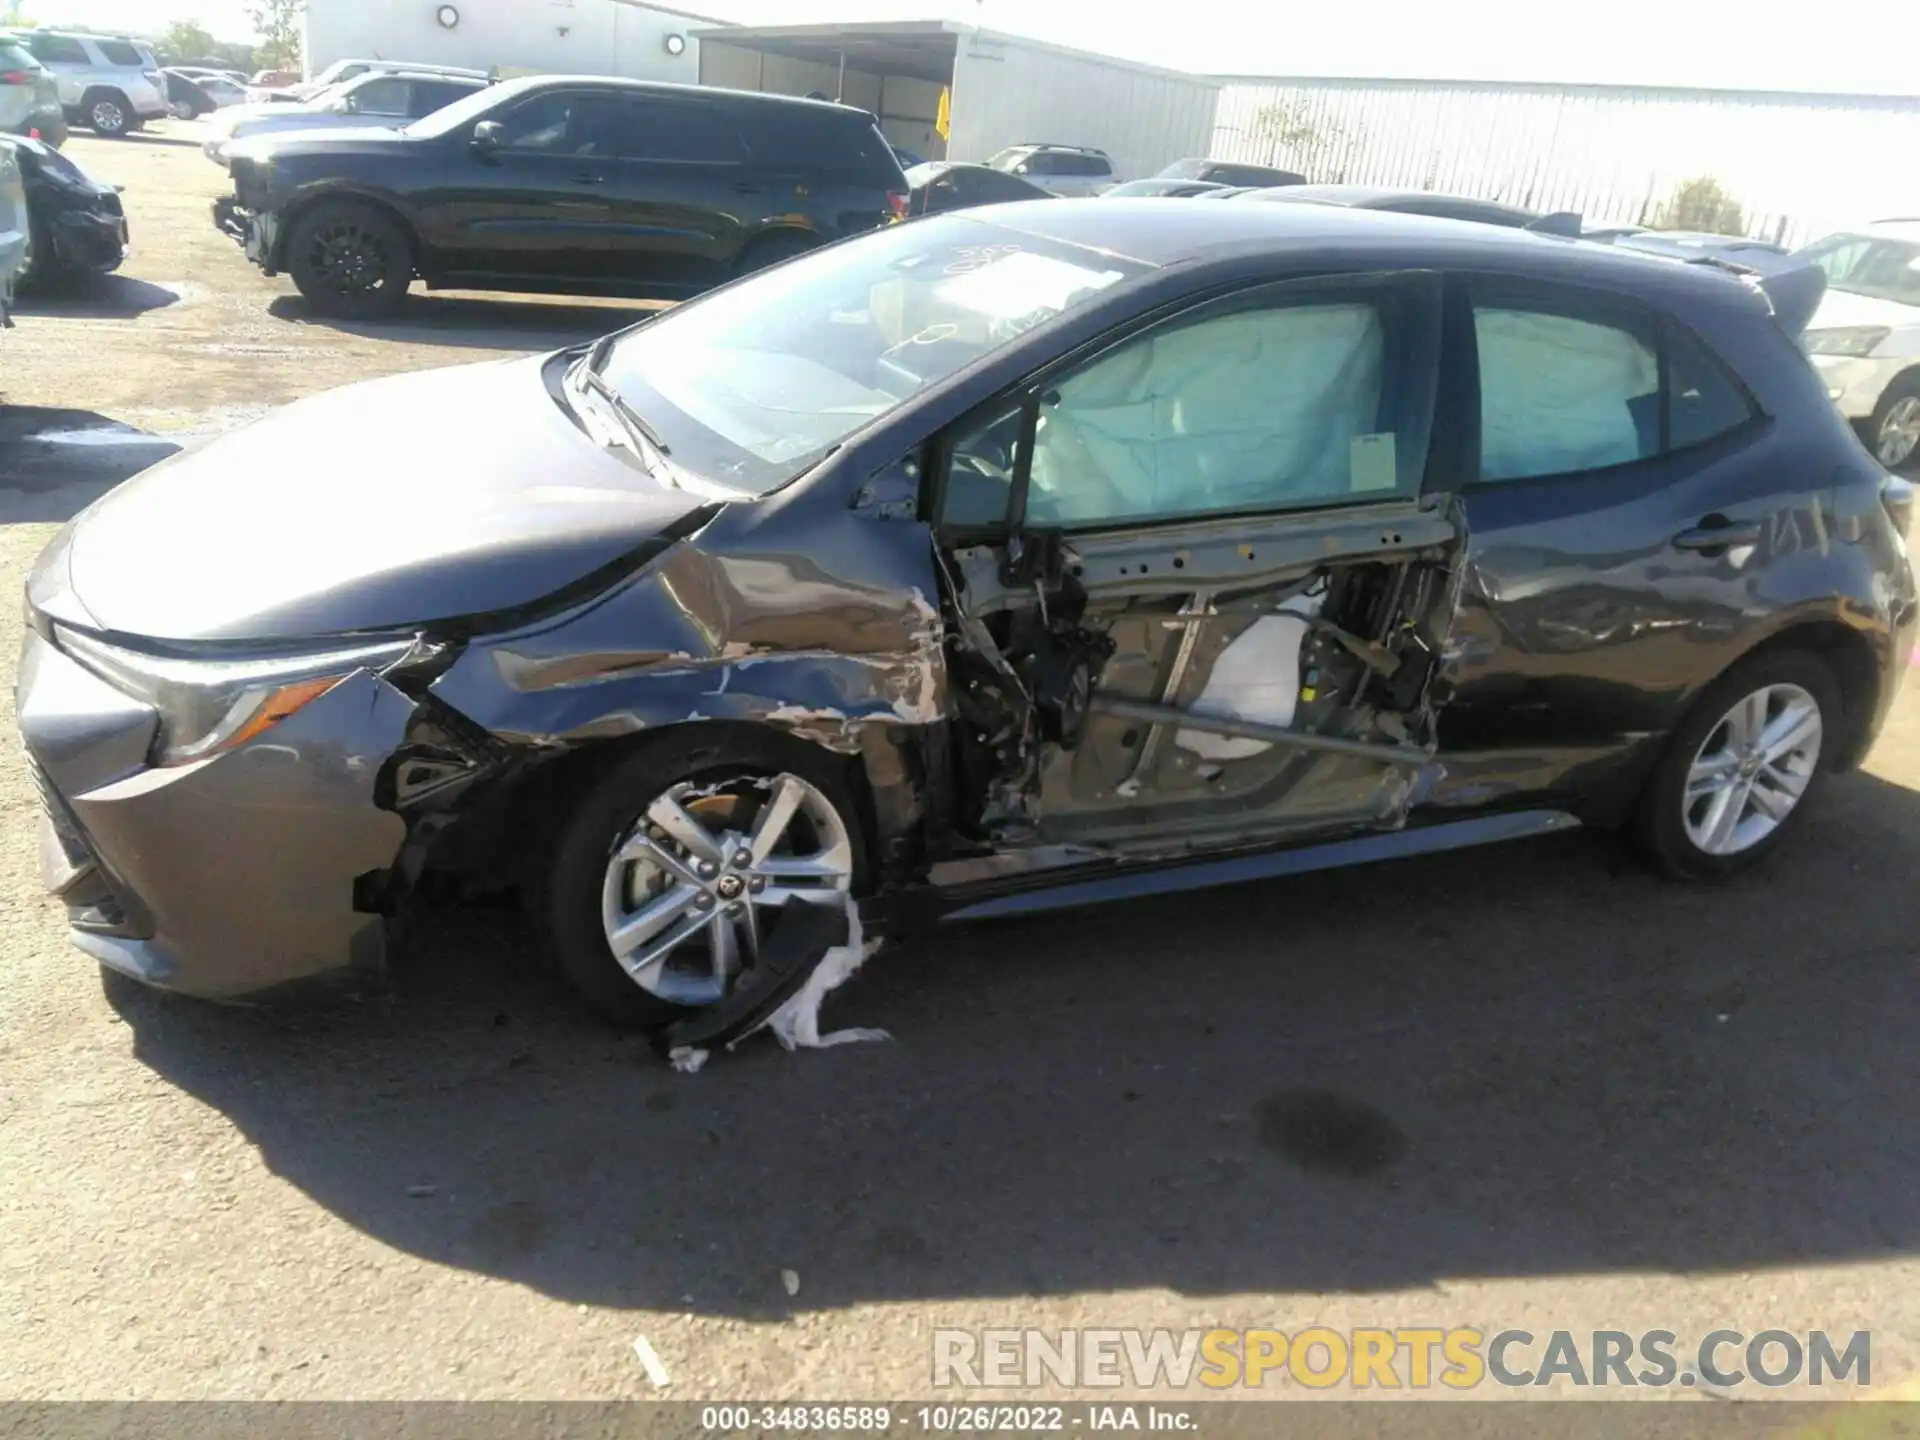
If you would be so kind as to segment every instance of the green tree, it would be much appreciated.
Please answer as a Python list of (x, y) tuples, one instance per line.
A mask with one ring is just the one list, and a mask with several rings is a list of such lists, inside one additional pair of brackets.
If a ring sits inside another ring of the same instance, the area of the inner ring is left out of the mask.
[(301, 20), (305, 0), (257, 0), (249, 8), (249, 16), (261, 41), (257, 51), (264, 64), (277, 68), (298, 69), (301, 58), (302, 27)]
[(1655, 214), (1653, 224), (1657, 228), (1744, 236), (1746, 229), (1742, 207), (1713, 177), (1698, 177), (1679, 184), (1670, 198)]
[(163, 56), (175, 61), (205, 57), (212, 54), (217, 43), (209, 31), (195, 21), (174, 21), (158, 42), (158, 49)]

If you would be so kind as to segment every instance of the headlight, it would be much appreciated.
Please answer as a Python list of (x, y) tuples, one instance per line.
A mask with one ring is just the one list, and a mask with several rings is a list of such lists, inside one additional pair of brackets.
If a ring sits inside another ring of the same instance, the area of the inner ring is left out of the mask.
[(403, 641), (291, 657), (238, 661), (182, 659), (136, 652), (54, 625), (55, 642), (64, 653), (119, 690), (156, 708), (162, 722), (151, 760), (155, 765), (172, 766), (203, 759), (253, 740), (359, 670), (382, 666), (407, 653), (411, 642)]
[(1802, 339), (1806, 353), (1854, 357), (1866, 357), (1891, 333), (1887, 327), (1865, 326), (1837, 328), (1806, 332)]

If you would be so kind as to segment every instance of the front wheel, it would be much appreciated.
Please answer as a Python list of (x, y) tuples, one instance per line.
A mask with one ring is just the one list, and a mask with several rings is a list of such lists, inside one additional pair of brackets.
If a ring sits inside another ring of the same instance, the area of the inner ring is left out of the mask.
[(1840, 691), (1830, 668), (1813, 653), (1778, 649), (1742, 662), (1709, 688), (1674, 735), (1643, 796), (1637, 827), (1642, 847), (1657, 867), (1679, 878), (1715, 878), (1749, 866), (1773, 848), (1804, 808), (1837, 744), (1842, 714)]
[(1920, 376), (1908, 376), (1889, 387), (1877, 406), (1869, 426), (1871, 448), (1882, 465), (1891, 471), (1905, 465), (1920, 452)]
[(393, 316), (401, 308), (412, 280), (414, 264), (409, 235), (395, 218), (372, 206), (350, 201), (323, 201), (297, 218), (287, 241), (287, 269), (299, 290), (316, 313), (334, 318), (375, 319)]
[(615, 1022), (652, 1026), (718, 1003), (749, 977), (788, 905), (843, 905), (862, 882), (862, 842), (851, 788), (833, 758), (772, 737), (701, 733), (699, 725), (641, 750), (587, 790), (557, 847), (547, 889), (548, 920), (559, 966), (590, 1005)]

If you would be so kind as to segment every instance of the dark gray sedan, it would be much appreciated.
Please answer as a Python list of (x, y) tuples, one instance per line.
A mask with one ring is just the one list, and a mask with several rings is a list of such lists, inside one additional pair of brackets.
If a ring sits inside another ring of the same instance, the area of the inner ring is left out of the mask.
[(87, 955), (156, 986), (229, 1000), (380, 971), (387, 932), (427, 875), (524, 893), (580, 991), (612, 1016), (653, 1020), (751, 994), (824, 909), (888, 927), (1220, 883), (1594, 824), (1621, 827), (1667, 872), (1711, 878), (1766, 856), (1829, 772), (1856, 763), (1878, 732), (1911, 649), (1916, 596), (1903, 536), (1908, 499), (1835, 414), (1793, 337), (1820, 296), (1817, 272), (1752, 277), (1511, 230), (1317, 205), (1196, 206), (1107, 200), (999, 207), (915, 221), (797, 259), (583, 349), (371, 382), (317, 397), (137, 477), (78, 516), (32, 572), (17, 711), (45, 802), (45, 870)]

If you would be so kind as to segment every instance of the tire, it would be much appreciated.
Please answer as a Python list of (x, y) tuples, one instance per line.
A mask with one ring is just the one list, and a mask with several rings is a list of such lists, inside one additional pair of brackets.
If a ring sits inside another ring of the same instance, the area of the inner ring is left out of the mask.
[[(741, 808), (701, 822), (745, 834), (775, 789), (794, 777), (833, 813), (845, 851), (845, 879), (821, 885), (835, 893), (861, 894), (867, 882), (866, 841), (854, 793), (839, 758), (774, 732), (695, 722), (645, 745), (577, 791), (576, 808), (561, 830), (545, 883), (542, 908), (555, 961), (572, 986), (593, 1009), (618, 1025), (654, 1029), (715, 1002), (724, 991), (695, 1000), (686, 993), (662, 994), (671, 981), (690, 988), (707, 982), (700, 966), (714, 958), (708, 935), (698, 933), (648, 973), (653, 989), (645, 988), (616, 961), (609, 938), (612, 905), (630, 920), (677, 885), (644, 859), (637, 862), (659, 888), (650, 895), (615, 889), (614, 868), (621, 864), (619, 852), (655, 813), (655, 800), (683, 785), (719, 793), (685, 801), (691, 809), (737, 805)], [(794, 850), (838, 851), (825, 827), (816, 831), (806, 809), (794, 810)], [(778, 922), (778, 905), (745, 896), (733, 904), (756, 918), (762, 934)], [(688, 924), (714, 925), (716, 908), (678, 912)], [(740, 967), (751, 966), (751, 947), (736, 929)], [(670, 926), (640, 944), (644, 947), (666, 937)], [(669, 973), (675, 965), (688, 967), (677, 976)], [(731, 869), (712, 883), (725, 885)]]
[(1911, 373), (1897, 379), (1881, 397), (1868, 424), (1868, 447), (1883, 466), (1892, 471), (1912, 464), (1920, 455), (1920, 374)]
[(191, 103), (183, 101), (169, 102), (168, 113), (172, 119), (183, 121), (189, 121), (196, 118), (199, 112)]
[(412, 239), (397, 218), (375, 206), (351, 200), (321, 201), (299, 216), (288, 235), (286, 269), (316, 314), (333, 318), (366, 320), (392, 317), (402, 308), (414, 274)]
[(82, 120), (100, 137), (114, 139), (124, 138), (139, 127), (138, 118), (126, 96), (117, 90), (100, 89), (87, 92), (81, 103)]
[(57, 273), (50, 241), (42, 221), (30, 205), (28, 210), (29, 250), (27, 262), (15, 275), (16, 295), (27, 296), (45, 293)]
[(764, 236), (751, 243), (742, 254), (736, 268), (736, 274), (742, 276), (766, 269), (817, 248), (821, 242), (816, 237), (802, 231), (782, 230)]
[[(1814, 653), (1779, 647), (1741, 661), (1707, 689), (1670, 739), (1641, 799), (1633, 828), (1641, 851), (1656, 868), (1677, 879), (1708, 880), (1730, 875), (1761, 860), (1776, 847), (1804, 811), (1843, 744), (1845, 715), (1841, 689), (1830, 667)], [(1744, 736), (1734, 712), (1757, 696), (1765, 697), (1760, 736), (1770, 731), (1804, 733), (1804, 723), (1793, 725), (1788, 712), (1809, 703), (1819, 724), (1811, 746), (1782, 751), (1777, 761), (1735, 761), (1761, 712), (1746, 711)], [(1723, 809), (1714, 809), (1722, 793), (1729, 797)]]

